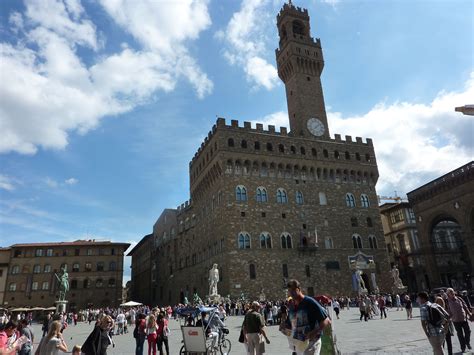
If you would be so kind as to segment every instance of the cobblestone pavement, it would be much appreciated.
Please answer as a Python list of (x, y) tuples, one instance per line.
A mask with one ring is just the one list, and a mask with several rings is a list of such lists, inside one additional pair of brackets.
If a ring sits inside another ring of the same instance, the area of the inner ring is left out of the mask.
[[(388, 354), (392, 355), (399, 354), (432, 354), (431, 348), (421, 328), (418, 309), (414, 309), (412, 320), (406, 320), (405, 311), (389, 311), (387, 320), (374, 319), (367, 322), (360, 322), (358, 309), (353, 309), (341, 311), (340, 319), (333, 322), (337, 340), (337, 346), (342, 354)], [(266, 330), (272, 344), (266, 346), (266, 354), (273, 355), (291, 355), (286, 338), (278, 332), (278, 326), (269, 326)], [(80, 323), (76, 326), (69, 326), (65, 331), (64, 336), (70, 350), (74, 344), (81, 345), (92, 330), (92, 326), (85, 323)], [(132, 333), (133, 328), (128, 334), (115, 336), (114, 340), (117, 346), (108, 350), (108, 355), (116, 355), (135, 354), (135, 340)], [(239, 331), (243, 320), (242, 316), (227, 318), (226, 324), (231, 332), (228, 337), (232, 343), (231, 354), (246, 355), (243, 345), (238, 342)], [(170, 323), (171, 334), (169, 338), (170, 355), (177, 355), (182, 345), (181, 341), (182, 337), (178, 322), (173, 320)], [(35, 345), (39, 342), (41, 335), (40, 325), (33, 325), (36, 337)], [(461, 351), (457, 338), (453, 337), (453, 345), (455, 353)], [(148, 347), (145, 342), (144, 354), (147, 354)]]
[[(341, 311), (340, 318), (333, 321), (333, 326), (336, 337), (336, 342), (338, 350), (343, 354), (369, 354), (373, 355), (382, 354), (432, 354), (433, 352), (429, 343), (421, 327), (419, 312), (418, 308), (413, 308), (413, 319), (407, 320), (405, 310), (397, 311), (395, 307), (387, 312), (387, 318), (381, 319), (377, 317), (366, 322), (359, 320), (360, 314), (358, 308), (352, 308)], [(460, 348), (458, 340), (455, 335), (452, 339), (454, 353), (460, 353)], [(474, 354), (474, 352), (469, 352), (468, 354)]]

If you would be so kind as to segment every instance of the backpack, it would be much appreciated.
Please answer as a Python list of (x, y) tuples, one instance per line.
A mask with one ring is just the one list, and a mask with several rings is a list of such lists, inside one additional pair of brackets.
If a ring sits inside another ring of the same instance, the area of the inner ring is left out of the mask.
[(427, 307), (428, 309), (428, 322), (432, 325), (436, 327), (440, 326), (448, 320), (449, 316), (445, 310), (440, 306), (436, 304), (431, 304)]

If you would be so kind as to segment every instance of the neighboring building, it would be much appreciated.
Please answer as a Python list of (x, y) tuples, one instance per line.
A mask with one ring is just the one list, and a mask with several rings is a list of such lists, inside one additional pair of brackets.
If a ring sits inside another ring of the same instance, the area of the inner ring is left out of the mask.
[(449, 286), (459, 289), (472, 289), (474, 285), (474, 272), (473, 268), (474, 256), (474, 161), (463, 166), (408, 193), (408, 198), (416, 216), (416, 221), (419, 238), (426, 262), (426, 272), (424, 276), (428, 288), (432, 288), (444, 286)]
[(308, 11), (286, 3), (277, 17), (280, 45), (276, 52), (279, 75), (286, 87), (291, 132), (282, 126), (278, 133), (272, 125), (265, 131), (261, 123), (252, 128), (250, 122), (244, 122), (242, 127), (235, 119), (228, 126), (223, 118), (218, 119), (189, 165), (191, 200), (183, 204), (176, 210), (165, 210), (164, 214), (174, 218), (160, 218), (154, 226), (156, 253), (156, 303), (165, 304), (181, 301), (196, 292), (203, 298), (208, 292), (208, 270), (217, 262), (220, 273), (219, 294), (237, 297), (242, 293), (256, 299), (262, 292), (270, 299), (283, 298), (286, 293), (285, 282), (291, 278), (299, 278), (306, 294), (355, 295), (353, 287), (355, 267), (363, 269), (365, 283), (372, 292), (377, 286), (384, 291), (390, 290), (389, 262), (383, 235), (375, 188), (378, 172), (372, 140), (347, 136), (343, 139), (337, 134), (330, 138), (320, 78), (324, 65), (320, 40), (311, 38)]
[(123, 259), (124, 253), (131, 244), (106, 241), (84, 240), (78, 240), (71, 242), (17, 244), (10, 246), (10, 263), (7, 281), (7, 287), (3, 304), (9, 307), (38, 306), (48, 307), (53, 306), (56, 299), (57, 289), (57, 281), (55, 276), (63, 265), (67, 265), (70, 289), (66, 296), (69, 310), (80, 309), (92, 305), (96, 307), (109, 306), (117, 306), (122, 300)]
[(9, 264), (10, 258), (10, 248), (0, 248), (0, 305), (2, 305), (4, 301), (8, 271)]
[(132, 260), (131, 265), (131, 275), (130, 294), (131, 300), (145, 304), (151, 304), (152, 296), (152, 289), (151, 285), (152, 277), (152, 263), (151, 254), (154, 247), (154, 241), (153, 234), (149, 234), (142, 238), (140, 242), (126, 255), (131, 256)]
[(381, 219), (392, 268), (395, 264), (399, 270), (401, 278), (405, 286), (408, 286), (408, 292), (412, 293), (427, 289), (427, 285), (424, 276), (425, 272), (424, 267), (425, 263), (417, 233), (415, 215), (409, 203), (404, 202), (398, 203), (386, 203), (380, 206)]

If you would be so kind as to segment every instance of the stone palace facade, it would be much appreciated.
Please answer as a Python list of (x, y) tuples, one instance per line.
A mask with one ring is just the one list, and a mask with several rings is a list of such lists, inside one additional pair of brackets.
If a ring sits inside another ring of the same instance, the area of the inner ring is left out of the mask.
[(253, 128), (250, 123), (218, 119), (189, 165), (191, 199), (176, 209), (166, 209), (153, 227), (154, 244), (150, 252), (151, 257), (152, 301), (160, 304), (175, 303), (197, 292), (202, 298), (208, 293), (208, 270), (217, 262), (220, 271), (219, 294), (238, 298), (243, 293), (250, 298), (257, 298), (263, 294), (270, 300), (286, 296), (284, 285), (289, 278), (298, 278), (307, 294), (355, 295), (354, 273), (357, 268), (362, 270), (365, 284), (369, 290), (389, 291), (391, 286), (389, 264), (380, 217), (375, 186), (379, 175), (372, 139), (337, 135), (330, 137), (320, 77), (324, 66), (321, 41), (311, 37), (308, 11), (290, 4), (284, 5), (276, 19), (280, 40), (276, 55), (279, 77), (285, 82), (290, 128), (257, 125)]

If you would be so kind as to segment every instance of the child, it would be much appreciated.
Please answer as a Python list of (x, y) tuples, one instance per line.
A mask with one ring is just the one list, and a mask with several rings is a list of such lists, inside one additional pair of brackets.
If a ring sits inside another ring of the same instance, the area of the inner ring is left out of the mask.
[(77, 345), (75, 345), (72, 350), (72, 355), (81, 355), (81, 346)]

